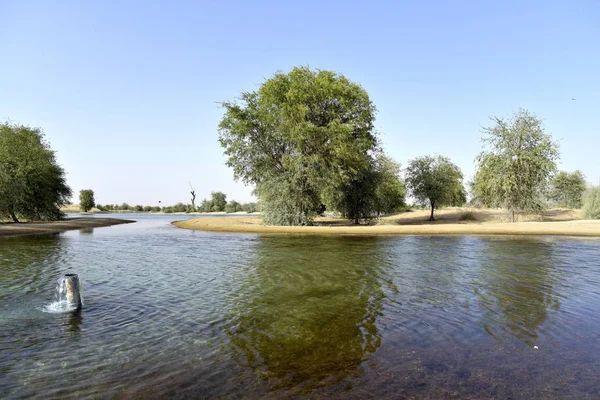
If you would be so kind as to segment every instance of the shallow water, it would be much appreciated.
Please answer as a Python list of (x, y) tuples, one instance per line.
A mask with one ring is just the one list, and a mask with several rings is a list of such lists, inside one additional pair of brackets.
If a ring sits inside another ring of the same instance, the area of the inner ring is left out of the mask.
[[(381, 237), (273, 236), (208, 233), (178, 229), (168, 223), (186, 216), (125, 215), (139, 221), (135, 224), (68, 232), (58, 235), (0, 239), (0, 397), (77, 398), (96, 396), (105, 397), (261, 398), (270, 397), (417, 398), (600, 398), (600, 241), (569, 238), (430, 237), (409, 236)], [(54, 298), (56, 279), (67, 271), (80, 274), (86, 307), (78, 313), (51, 314), (43, 310)]]

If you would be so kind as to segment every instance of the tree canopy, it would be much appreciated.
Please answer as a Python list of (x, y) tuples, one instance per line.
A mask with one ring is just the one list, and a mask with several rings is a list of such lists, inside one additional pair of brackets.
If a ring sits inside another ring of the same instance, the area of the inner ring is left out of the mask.
[(549, 199), (559, 206), (569, 208), (581, 208), (582, 204), (582, 196), (586, 189), (585, 177), (581, 171), (578, 170), (571, 173), (561, 171), (550, 179), (550, 189), (548, 195)]
[(15, 124), (7, 123), (0, 124), (0, 216), (7, 217), (14, 222), (19, 222), (19, 218), (53, 220), (59, 219), (65, 215), (60, 211), (60, 207), (66, 205), (72, 194), (71, 189), (67, 186), (64, 171), (57, 163), (55, 155), (40, 129)]
[(370, 159), (369, 152), (375, 149), (378, 143), (373, 127), (375, 108), (364, 89), (336, 72), (297, 67), (288, 73), (278, 73), (263, 83), (257, 91), (242, 93), (239, 102), (223, 102), (225, 113), (219, 127), (219, 140), (227, 159), (227, 165), (233, 168), (235, 180), (240, 179), (247, 184), (255, 185), (255, 193), (259, 197), (265, 223), (281, 225), (309, 225), (320, 206), (323, 192), (332, 185), (343, 186), (354, 180), (369, 167)]
[(331, 205), (333, 209), (337, 210), (346, 218), (353, 219), (355, 224), (358, 224), (360, 218), (366, 218), (377, 215), (394, 212), (405, 205), (405, 188), (404, 183), (400, 178), (400, 165), (381, 152), (377, 152), (371, 159), (368, 167), (358, 172), (353, 179), (349, 180), (344, 184), (332, 186), (325, 196), (326, 202)]
[(484, 143), (487, 148), (482, 151), (476, 159), (478, 170), (475, 176), (472, 187), (476, 198), (485, 205), (491, 207), (503, 207), (512, 212), (514, 222), (514, 213), (533, 212), (541, 212), (544, 206), (543, 200), (549, 177), (556, 171), (556, 162), (559, 157), (558, 146), (544, 130), (542, 121), (534, 115), (525, 110), (521, 109), (508, 120), (493, 118), (494, 126), (484, 129), (485, 134)]
[(423, 156), (410, 161), (405, 171), (406, 179), (406, 185), (409, 190), (411, 195), (420, 203), (424, 205), (429, 205), (431, 209), (430, 221), (434, 221), (434, 209), (438, 208), (445, 205), (462, 205), (466, 200), (466, 193), (462, 182), (463, 176), (459, 168), (451, 162), (449, 158), (442, 156)]
[(88, 212), (90, 210), (95, 206), (94, 191), (90, 189), (86, 189), (88, 190), (81, 190), (79, 196), (79, 205), (80, 209), (84, 212)]

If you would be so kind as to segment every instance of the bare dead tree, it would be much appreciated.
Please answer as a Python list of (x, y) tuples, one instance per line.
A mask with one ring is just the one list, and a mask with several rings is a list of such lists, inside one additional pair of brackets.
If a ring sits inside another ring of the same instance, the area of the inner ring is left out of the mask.
[(190, 193), (192, 197), (191, 201), (192, 207), (192, 212), (195, 212), (195, 201), (196, 195), (195, 191), (192, 186), (191, 182), (190, 181), (190, 186), (191, 190)]

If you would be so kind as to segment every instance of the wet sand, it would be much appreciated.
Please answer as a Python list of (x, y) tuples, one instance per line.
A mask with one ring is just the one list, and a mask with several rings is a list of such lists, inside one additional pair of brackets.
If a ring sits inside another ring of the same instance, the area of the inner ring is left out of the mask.
[[(507, 221), (508, 217), (505, 212), (490, 210), (472, 210), (450, 209), (436, 213), (437, 222), (427, 221), (428, 213), (424, 211), (409, 212), (381, 218), (377, 224), (369, 225), (352, 225), (349, 220), (338, 218), (317, 218), (315, 222), (316, 226), (265, 226), (259, 217), (206, 217), (174, 222), (175, 225), (181, 228), (220, 232), (259, 233), (270, 234), (317, 234), (354, 235), (551, 235), (600, 237), (600, 220), (581, 220), (578, 211), (566, 210), (549, 210), (541, 216), (521, 217), (521, 221), (512, 223)], [(474, 220), (462, 221), (461, 218), (467, 211), (472, 213)]]
[(9, 223), (0, 223), (0, 237), (11, 236), (32, 235), (41, 234), (58, 233), (70, 230), (75, 230), (89, 228), (105, 227), (109, 226), (135, 222), (136, 221), (111, 218), (69, 218), (61, 221), (43, 222)]

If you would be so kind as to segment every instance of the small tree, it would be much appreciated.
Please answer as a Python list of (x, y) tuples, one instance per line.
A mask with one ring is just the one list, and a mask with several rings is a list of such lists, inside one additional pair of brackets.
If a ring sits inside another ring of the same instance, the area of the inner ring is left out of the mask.
[(95, 206), (94, 191), (90, 189), (86, 189), (88, 190), (81, 190), (79, 196), (79, 206), (80, 210), (84, 212), (88, 212), (90, 210)]
[[(324, 199), (327, 205), (338, 211), (346, 218), (352, 219), (357, 225), (360, 218), (369, 218), (373, 216), (395, 211), (404, 204), (405, 190), (404, 184), (399, 177), (400, 166), (382, 152), (378, 152), (371, 157), (368, 167), (359, 170), (351, 180), (343, 180), (336, 185), (332, 185), (329, 189), (325, 191)], [(320, 214), (325, 210), (321, 207)]]
[(465, 198), (465, 190), (462, 183), (463, 175), (459, 168), (450, 161), (449, 158), (441, 156), (434, 157), (430, 156), (423, 156), (410, 161), (406, 169), (406, 185), (413, 197), (421, 204), (428, 204), (431, 209), (430, 221), (434, 221), (434, 209), (438, 208), (444, 205), (452, 205), (458, 198)]
[(225, 211), (225, 207), (227, 203), (226, 199), (227, 195), (222, 192), (211, 192), (211, 211), (216, 212), (221, 212)]
[(600, 186), (594, 186), (596, 187), (591, 187), (584, 193), (583, 200), (583, 205), (582, 209), (584, 218), (589, 219), (600, 219)]
[(541, 212), (544, 206), (543, 199), (549, 178), (556, 169), (556, 162), (559, 158), (558, 147), (551, 139), (550, 135), (545, 134), (541, 120), (527, 111), (521, 109), (508, 121), (498, 118), (493, 118), (495, 125), (490, 128), (485, 128), (483, 132), (489, 135), (483, 140), (489, 150), (481, 152), (477, 158), (478, 169), (473, 182), (472, 189), (477, 199), (487, 206), (504, 207), (511, 211), (513, 222), (515, 213), (532, 212)]
[(381, 155), (377, 160), (378, 184), (375, 191), (375, 199), (374, 207), (378, 217), (382, 214), (386, 214), (396, 212), (401, 208), (405, 206), (405, 195), (406, 191), (404, 182), (400, 178), (400, 165), (387, 156)]
[(204, 199), (203, 199), (199, 207), (199, 211), (205, 213), (211, 212), (212, 205), (210, 200)]
[(240, 203), (239, 203), (234, 200), (232, 200), (228, 202), (225, 207), (225, 211), (228, 213), (233, 213), (237, 212), (242, 211), (242, 207)]
[(581, 171), (578, 170), (572, 173), (561, 171), (550, 180), (550, 189), (548, 195), (549, 199), (561, 207), (572, 208), (580, 208), (582, 205), (582, 196), (586, 189), (585, 177)]
[(259, 207), (257, 203), (255, 202), (251, 202), (247, 203), (244, 203), (242, 206), (242, 211), (246, 212), (247, 213), (254, 213), (258, 211), (259, 209)]

